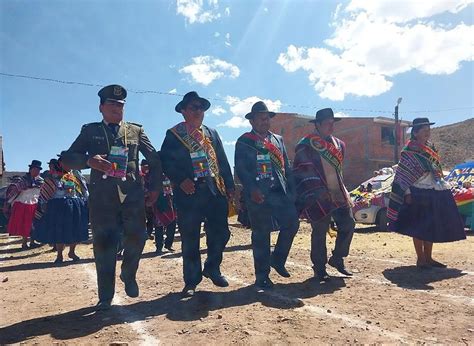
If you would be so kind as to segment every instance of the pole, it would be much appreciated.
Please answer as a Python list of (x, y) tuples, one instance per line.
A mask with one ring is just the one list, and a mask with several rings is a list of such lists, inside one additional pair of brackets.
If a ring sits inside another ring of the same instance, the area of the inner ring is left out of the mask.
[(398, 164), (399, 158), (399, 145), (398, 140), (399, 128), (398, 124), (399, 120), (398, 110), (399, 108), (398, 103), (395, 107), (395, 121), (394, 132), (395, 136), (394, 149), (394, 163), (397, 164)]

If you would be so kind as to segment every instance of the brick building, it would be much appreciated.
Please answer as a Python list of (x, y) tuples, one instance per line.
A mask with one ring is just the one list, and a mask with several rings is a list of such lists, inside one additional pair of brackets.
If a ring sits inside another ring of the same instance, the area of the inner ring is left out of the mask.
[[(345, 182), (349, 188), (356, 187), (358, 184), (372, 176), (374, 171), (394, 164), (394, 120), (389, 118), (381, 117), (348, 117), (340, 121), (335, 123), (335, 136), (346, 142), (346, 151), (343, 169)], [(306, 134), (314, 130), (314, 124), (307, 122), (315, 118), (294, 113), (278, 113), (271, 121), (271, 131), (283, 135), (290, 160), (294, 158), (295, 147), (299, 140)], [(407, 128), (411, 123), (407, 121), (400, 121), (400, 143), (405, 143), (408, 138), (407, 132)]]

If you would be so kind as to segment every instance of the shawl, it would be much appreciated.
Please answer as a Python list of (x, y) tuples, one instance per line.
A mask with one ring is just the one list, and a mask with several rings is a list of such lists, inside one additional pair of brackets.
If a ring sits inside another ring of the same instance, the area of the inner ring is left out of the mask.
[(443, 176), (439, 155), (433, 144), (427, 142), (426, 145), (421, 145), (410, 139), (402, 150), (400, 160), (397, 167), (390, 197), (389, 205), (387, 209), (387, 216), (391, 223), (397, 221), (399, 212), (404, 202), (405, 192), (419, 179), (427, 172), (432, 172), (436, 180), (440, 180)]

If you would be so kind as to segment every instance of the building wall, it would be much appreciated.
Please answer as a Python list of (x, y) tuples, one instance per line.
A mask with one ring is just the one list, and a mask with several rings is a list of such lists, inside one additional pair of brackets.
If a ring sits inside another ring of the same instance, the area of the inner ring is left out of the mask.
[[(345, 182), (348, 187), (352, 188), (371, 177), (374, 170), (393, 165), (394, 153), (394, 145), (386, 141), (382, 142), (382, 127), (389, 127), (391, 132), (393, 129), (393, 125), (387, 125), (374, 122), (374, 118), (368, 117), (362, 117), (360, 118), (345, 118), (341, 121), (335, 123), (335, 131), (334, 135), (342, 140), (346, 143), (346, 151), (343, 169)], [(271, 130), (283, 136), (290, 160), (294, 159), (295, 146), (302, 137), (314, 130), (314, 125), (308, 122), (312, 118), (292, 113), (279, 113), (272, 120)], [(406, 124), (402, 124), (402, 133), (405, 133), (406, 128)], [(401, 143), (405, 142), (407, 136), (403, 136)]]

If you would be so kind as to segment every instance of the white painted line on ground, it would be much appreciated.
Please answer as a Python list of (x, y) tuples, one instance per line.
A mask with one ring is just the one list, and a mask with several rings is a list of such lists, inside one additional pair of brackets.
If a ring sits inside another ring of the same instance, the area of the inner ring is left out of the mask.
[[(349, 259), (351, 257), (360, 259), (364, 260), (373, 261), (377, 261), (395, 264), (399, 264), (407, 266), (412, 265), (414, 265), (412, 263), (402, 262), (402, 261), (386, 259), (374, 258), (362, 256), (353, 255), (349, 255)], [(472, 275), (474, 275), (474, 272), (471, 271), (461, 270), (461, 274)], [(436, 269), (440, 269), (438, 268), (433, 268)], [(457, 268), (452, 268), (455, 269)]]
[[(375, 332), (397, 341), (406, 343), (415, 341), (414, 338), (409, 335), (390, 331), (380, 327), (372, 325), (369, 326), (366, 321), (364, 321), (356, 317), (350, 315), (334, 312), (331, 308), (331, 313), (326, 309), (313, 304), (311, 304), (300, 298), (291, 298), (270, 290), (262, 293), (288, 303), (300, 305), (300, 307), (295, 308), (294, 311), (304, 311), (313, 315), (320, 317), (335, 319), (343, 322), (348, 326), (363, 329), (363, 330)], [(244, 286), (250, 286), (252, 285), (237, 278), (225, 276), (231, 281)]]
[[(127, 309), (126, 306), (121, 306), (124, 301), (120, 293), (115, 293), (114, 302), (120, 305), (115, 305), (113, 309), (118, 311), (120, 315), (124, 318), (124, 321), (132, 321), (128, 325), (136, 332), (141, 340), (140, 344), (145, 346), (148, 345), (156, 345), (160, 344), (160, 340), (153, 336), (149, 334), (146, 329), (145, 324), (141, 321), (139, 317)], [(81, 266), (88, 275), (91, 282), (92, 283), (96, 284), (96, 272), (92, 264), (85, 264)]]
[[(446, 298), (454, 302), (458, 302), (463, 304), (474, 305), (474, 299), (468, 296), (447, 294), (448, 293), (442, 293), (434, 292), (430, 290), (425, 290), (417, 289), (413, 292), (419, 292), (423, 294)], [(399, 290), (406, 291), (407, 289), (400, 287), (388, 280), (384, 278), (383, 279), (377, 278), (370, 278), (362, 277), (356, 274), (349, 279), (369, 282), (381, 285), (389, 286)], [(286, 264), (295, 267), (307, 270), (313, 272), (313, 270), (311, 266), (299, 264), (291, 261), (287, 261)]]

